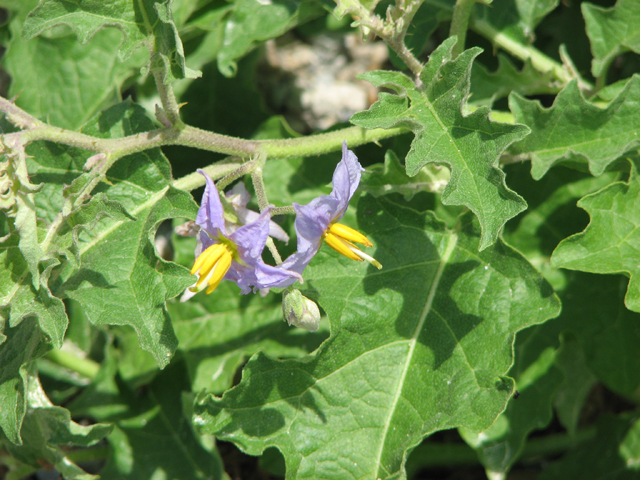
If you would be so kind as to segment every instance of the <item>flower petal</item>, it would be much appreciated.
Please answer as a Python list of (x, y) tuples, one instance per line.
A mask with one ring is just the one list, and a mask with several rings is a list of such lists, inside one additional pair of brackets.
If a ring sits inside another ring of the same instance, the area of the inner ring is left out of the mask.
[(348, 149), (345, 140), (342, 147), (342, 158), (335, 169), (332, 180), (333, 190), (330, 195), (337, 200), (337, 209), (330, 221), (339, 220), (344, 214), (350, 200), (358, 187), (363, 169), (354, 153)]
[(239, 182), (225, 194), (226, 197), (230, 204), (236, 207), (246, 207), (250, 200), (251, 196), (242, 182)]
[[(288, 244), (289, 238), (288, 234), (277, 224), (273, 221), (269, 221), (269, 236), (284, 242)], [(247, 224), (255, 221), (259, 217), (258, 213), (248, 209), (241, 207), (236, 208), (236, 213), (239, 219), (243, 224)]]
[(237, 283), (244, 293), (249, 293), (251, 287), (260, 288), (283, 287), (290, 285), (301, 279), (299, 274), (280, 267), (276, 267), (265, 264), (262, 259), (262, 254), (269, 232), (270, 212), (271, 206), (259, 215), (255, 221), (239, 228), (228, 237), (236, 244), (239, 258), (245, 265), (234, 262), (226, 277), (228, 279)]
[(217, 236), (221, 234), (226, 235), (224, 220), (224, 214), (218, 191), (215, 186), (211, 178), (202, 170), (198, 168), (198, 172), (204, 176), (206, 181), (205, 191), (202, 200), (201, 205), (196, 218), (196, 224), (205, 230), (211, 236)]

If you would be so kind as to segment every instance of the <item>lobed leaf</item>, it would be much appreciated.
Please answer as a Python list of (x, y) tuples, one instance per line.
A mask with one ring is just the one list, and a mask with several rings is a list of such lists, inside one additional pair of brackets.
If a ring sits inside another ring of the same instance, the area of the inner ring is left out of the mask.
[(202, 73), (186, 68), (183, 47), (171, 14), (170, 6), (173, 0), (145, 0), (141, 1), (123, 0), (80, 2), (69, 2), (65, 0), (44, 0), (29, 14), (24, 23), (22, 34), (24, 39), (28, 40), (58, 25), (67, 25), (73, 30), (81, 44), (91, 41), (98, 32), (107, 27), (117, 27), (122, 33), (122, 40), (119, 46), (118, 55), (121, 62), (127, 59), (139, 48), (145, 46), (153, 53), (149, 69), (163, 68), (164, 84), (178, 78), (196, 78)]
[(550, 422), (553, 416), (553, 404), (556, 391), (563, 382), (563, 376), (560, 370), (555, 364), (558, 354), (558, 334), (557, 319), (544, 324), (530, 328), (518, 333), (514, 350), (515, 363), (508, 374), (515, 379), (518, 396), (512, 398), (506, 409), (488, 429), (481, 432), (473, 432), (461, 429), (461, 434), (467, 443), (478, 452), (478, 457), (485, 468), (488, 478), (504, 478), (520, 455), (525, 445), (528, 435), (535, 430), (544, 429)]
[(377, 102), (366, 111), (357, 113), (351, 118), (352, 123), (367, 128), (386, 128), (404, 126), (414, 131), (415, 137), (405, 161), (407, 174), (414, 177), (426, 164), (446, 164), (451, 172), (451, 178), (442, 195), (444, 205), (464, 205), (471, 209), (479, 219), (482, 231), (482, 238), (478, 248), (482, 250), (495, 242), (504, 223), (526, 208), (526, 203), (520, 196), (506, 186), (504, 173), (498, 166), (499, 156), (513, 142), (521, 139), (530, 131), (525, 126), (498, 123), (490, 120), (488, 109), (482, 107), (468, 115), (463, 115), (463, 107), (469, 92), (469, 80), (472, 60), (481, 52), (478, 48), (467, 50), (455, 59), (451, 60), (451, 50), (456, 41), (454, 37), (443, 42), (431, 56), (420, 77), (423, 84), (420, 88), (407, 76), (398, 72), (373, 71), (360, 76), (375, 85), (392, 89), (396, 94), (381, 93)]
[(516, 92), (521, 95), (549, 94), (557, 92), (560, 88), (553, 79), (551, 73), (541, 73), (533, 67), (530, 61), (525, 62), (523, 69), (519, 71), (505, 55), (498, 55), (498, 67), (494, 72), (490, 72), (479, 62), (473, 62), (471, 73), (469, 102), (475, 105), (486, 105), (491, 106), (496, 100), (506, 97), (512, 92)]
[(314, 355), (303, 359), (279, 361), (258, 353), (246, 365), (241, 383), (220, 397), (201, 396), (196, 406), (194, 421), (201, 431), (232, 442), (254, 456), (275, 445), (285, 456), (288, 478), (324, 478), (331, 476), (366, 478), (395, 478), (402, 475), (407, 454), (429, 433), (461, 425), (476, 432), (488, 428), (503, 409), (513, 390), (513, 380), (504, 376), (513, 362), (512, 347), (516, 331), (558, 315), (559, 303), (550, 288), (521, 256), (500, 242), (478, 253), (479, 229), (467, 214), (458, 233), (447, 231), (431, 212), (418, 211), (393, 195), (376, 199), (370, 196), (361, 198), (358, 209), (360, 228), (378, 247), (373, 254), (385, 267), (380, 271), (339, 258), (324, 248), (305, 273), (306, 295), (317, 299), (332, 321), (332, 335)]
[(593, 55), (592, 66), (593, 76), (598, 77), (607, 72), (609, 66), (615, 57), (628, 50), (640, 53), (640, 32), (637, 27), (640, 22), (640, 3), (634, 0), (618, 0), (615, 6), (607, 9), (586, 2), (580, 5), (586, 25), (586, 32), (591, 43), (591, 50)]
[(615, 160), (625, 153), (639, 146), (638, 132), (640, 128), (640, 115), (636, 105), (640, 99), (640, 76), (634, 76), (615, 99), (603, 109), (584, 99), (575, 80), (571, 82), (557, 95), (552, 108), (544, 109), (539, 102), (525, 99), (514, 93), (509, 98), (510, 107), (517, 121), (530, 127), (532, 134), (511, 147), (511, 151), (531, 160), (533, 178), (539, 179), (546, 174), (553, 165), (565, 161), (575, 161), (587, 165), (592, 174), (598, 176)]
[[(165, 305), (166, 300), (175, 297), (194, 281), (186, 268), (158, 258), (153, 244), (157, 227), (163, 220), (176, 217), (196, 218), (197, 206), (190, 195), (171, 186), (171, 176), (169, 164), (158, 148), (120, 159), (108, 172), (107, 179), (111, 185), (99, 188), (110, 202), (118, 202), (123, 213), (115, 218), (105, 217), (98, 222), (89, 234), (83, 232), (78, 236), (77, 252), (81, 265), (79, 270), (67, 262), (61, 270), (54, 289), (57, 295), (69, 297), (83, 304), (88, 319), (94, 324), (129, 325), (136, 330), (142, 347), (151, 352), (161, 367), (167, 364), (176, 347), (177, 342)], [(100, 137), (115, 138), (150, 130), (154, 127), (142, 108), (125, 101), (105, 111), (83, 128), (84, 133)], [(40, 174), (45, 174), (47, 167), (67, 163), (77, 152), (43, 144)], [(72, 163), (79, 164), (79, 159), (75, 158)]]
[(0, 407), (3, 413), (0, 417), (0, 427), (8, 440), (16, 445), (22, 445), (21, 429), (28, 406), (27, 400), (28, 394), (28, 365), (34, 360), (43, 355), (51, 348), (33, 316), (27, 318), (16, 326), (5, 325), (0, 344), (0, 363), (2, 367), (0, 371)]
[(639, 274), (640, 256), (637, 246), (640, 237), (637, 232), (640, 221), (640, 180), (638, 176), (638, 162), (634, 159), (628, 183), (618, 182), (579, 200), (578, 205), (589, 213), (591, 220), (584, 232), (563, 240), (554, 251), (551, 262), (557, 267), (596, 273), (623, 273), (631, 277), (625, 300), (625, 305), (633, 311), (640, 312), (640, 278)]

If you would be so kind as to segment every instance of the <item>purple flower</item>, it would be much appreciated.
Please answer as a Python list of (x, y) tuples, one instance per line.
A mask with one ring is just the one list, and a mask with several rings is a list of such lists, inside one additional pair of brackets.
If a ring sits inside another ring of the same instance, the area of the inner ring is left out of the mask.
[(200, 227), (197, 246), (195, 252), (196, 260), (191, 272), (199, 277), (195, 285), (189, 288), (183, 297), (183, 301), (194, 294), (207, 288), (206, 293), (211, 293), (223, 279), (234, 281), (241, 289), (244, 294), (250, 293), (252, 287), (259, 289), (277, 286), (288, 281), (292, 283), (302, 278), (299, 274), (280, 267), (275, 267), (265, 264), (261, 257), (269, 233), (270, 215), (270, 207), (255, 217), (253, 221), (230, 231), (225, 224), (224, 214), (219, 194), (211, 178), (203, 170), (197, 170), (206, 178), (206, 186), (201, 205), (196, 218), (196, 225)]
[(359, 261), (366, 260), (378, 268), (382, 268), (381, 264), (373, 258), (360, 250), (354, 243), (359, 243), (369, 247), (374, 245), (362, 234), (345, 225), (337, 223), (343, 216), (353, 195), (358, 187), (363, 169), (354, 153), (348, 149), (345, 140), (342, 150), (342, 159), (338, 164), (334, 172), (332, 181), (333, 187), (331, 194), (321, 196), (313, 200), (307, 205), (292, 204), (297, 214), (295, 225), (297, 236), (297, 252), (289, 257), (280, 267), (300, 274), (308, 264), (319, 249), (323, 238), (330, 247), (349, 258)]
[[(248, 224), (254, 222), (260, 215), (256, 212), (246, 208), (250, 200), (251, 196), (241, 181), (225, 194), (227, 201), (232, 205), (241, 225)], [(269, 236), (279, 240), (288, 244), (289, 238), (288, 234), (276, 223), (270, 220), (269, 225)], [(228, 232), (230, 233), (238, 228), (238, 226), (227, 221), (225, 224)]]

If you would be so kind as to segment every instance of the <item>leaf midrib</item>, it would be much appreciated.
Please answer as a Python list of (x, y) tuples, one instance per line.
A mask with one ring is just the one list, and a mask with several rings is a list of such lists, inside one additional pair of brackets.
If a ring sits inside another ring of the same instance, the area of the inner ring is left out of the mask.
[[(437, 289), (444, 270), (452, 253), (456, 246), (458, 237), (456, 234), (451, 234), (441, 259), (440, 265), (437, 271), (430, 289), (428, 297), (413, 335), (409, 341), (410, 346), (402, 372), (398, 382), (399, 388), (396, 389), (395, 396), (389, 409), (389, 415), (384, 425), (382, 433), (380, 437), (380, 445), (376, 461), (378, 469), (382, 468), (381, 461), (387, 435), (392, 418), (396, 410), (398, 402), (401, 396), (402, 387), (411, 364), (417, 341), (428, 315), (431, 310)], [(377, 471), (376, 478), (378, 478)]]

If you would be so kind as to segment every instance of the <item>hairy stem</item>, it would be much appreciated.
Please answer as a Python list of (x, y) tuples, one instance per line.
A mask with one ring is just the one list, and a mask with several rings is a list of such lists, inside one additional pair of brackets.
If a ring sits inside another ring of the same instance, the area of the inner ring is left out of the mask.
[(13, 145), (18, 138), (23, 145), (43, 140), (71, 146), (96, 153), (104, 153), (111, 158), (117, 158), (153, 148), (170, 145), (186, 146), (245, 158), (263, 154), (270, 158), (279, 158), (317, 155), (341, 149), (342, 142), (346, 140), (350, 147), (356, 146), (395, 136), (408, 131), (404, 128), (378, 129), (369, 130), (359, 127), (351, 127), (322, 134), (298, 138), (281, 140), (248, 140), (210, 132), (186, 125), (180, 130), (167, 127), (116, 139), (104, 139), (44, 124), (26, 113), (6, 99), (0, 99), (0, 111), (7, 113), (8, 119), (18, 126), (26, 124), (30, 129), (14, 133), (0, 135), (0, 154), (8, 149), (4, 145)]
[(274, 207), (272, 210), (272, 216), (279, 215), (286, 215), (288, 214), (295, 215), (295, 210), (293, 206), (287, 206), (283, 207)]
[(454, 9), (450, 29), (450, 36), (457, 36), (457, 42), (452, 51), (452, 57), (455, 58), (464, 51), (467, 31), (470, 17), (472, 9), (475, 3), (475, 0), (457, 0)]
[(279, 265), (282, 263), (282, 259), (278, 251), (272, 238), (268, 236), (266, 243), (266, 245), (273, 257), (277, 265)]
[(224, 190), (229, 184), (245, 175), (250, 173), (256, 168), (256, 164), (253, 160), (249, 162), (245, 163), (224, 177), (216, 183), (217, 187), (220, 191)]
[(164, 71), (154, 71), (153, 74), (156, 85), (163, 107), (168, 119), (174, 127), (181, 128), (184, 126), (179, 114), (179, 107), (171, 84), (165, 84), (163, 80), (164, 75)]

